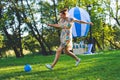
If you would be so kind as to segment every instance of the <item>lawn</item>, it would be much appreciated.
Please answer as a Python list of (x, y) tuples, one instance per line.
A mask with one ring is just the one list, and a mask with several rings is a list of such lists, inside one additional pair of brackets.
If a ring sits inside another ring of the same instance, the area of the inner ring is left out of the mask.
[[(108, 51), (100, 52), (98, 54), (90, 55), (78, 55), (82, 60), (78, 67), (75, 67), (75, 60), (68, 56), (64, 54), (62, 54), (60, 59), (56, 66), (55, 67), (53, 71), (48, 70), (45, 66), (45, 64), (50, 63), (53, 61), (54, 57), (54, 55), (48, 56), (32, 55), (28, 55), (22, 58), (13, 58), (15, 57), (9, 58), (4, 58), (0, 59), (0, 80), (120, 80), (120, 50), (116, 50), (112, 51)], [(24, 69), (24, 65), (26, 64), (30, 64), (32, 67), (32, 71), (28, 72), (25, 72)]]

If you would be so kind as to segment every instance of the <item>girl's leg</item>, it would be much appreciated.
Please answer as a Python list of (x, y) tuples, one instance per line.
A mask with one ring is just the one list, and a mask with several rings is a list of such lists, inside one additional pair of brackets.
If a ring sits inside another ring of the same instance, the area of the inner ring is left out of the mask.
[(81, 60), (74, 54), (74, 53), (70, 51), (69, 47), (65, 47), (65, 53), (70, 56), (72, 57), (77, 61)]
[(57, 62), (63, 49), (64, 48), (60, 46), (57, 50), (56, 53), (55, 58), (51, 66), (53, 68)]
[(69, 48), (65, 48), (65, 53), (70, 56), (73, 57), (76, 61), (75, 66), (79, 66), (77, 65), (79, 64), (81, 59), (77, 57), (74, 53), (71, 52)]
[(65, 50), (65, 53), (70, 56), (72, 57), (77, 61), (79, 61), (79, 58), (73, 53), (69, 50)]

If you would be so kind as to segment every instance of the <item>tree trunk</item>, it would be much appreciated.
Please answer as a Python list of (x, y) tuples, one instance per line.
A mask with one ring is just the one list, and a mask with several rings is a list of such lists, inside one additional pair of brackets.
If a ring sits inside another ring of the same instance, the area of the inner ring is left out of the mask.
[[(3, 30), (8, 39), (11, 43), (13, 45), (11, 45), (15, 53), (16, 57), (20, 57), (20, 56), (19, 52), (15, 46), (15, 42), (14, 44), (13, 42), (5, 27), (6, 26), (3, 26)], [(2, 12), (2, 8), (0, 8), (0, 18), (2, 18), (2, 14), (1, 14)], [(1, 51), (0, 54), (2, 57)], [(1, 5), (1, 0), (0, 3)]]
[(10, 42), (11, 43), (11, 47), (12, 47), (15, 53), (16, 57), (21, 57), (21, 55), (18, 49), (17, 48), (16, 42), (17, 43), (16, 41), (14, 42), (11, 37), (8, 33), (5, 27), (3, 29), (5, 34)]
[[(21, 34), (21, 28), (20, 30), (21, 22), (21, 16), (17, 8), (16, 9), (16, 5), (12, 2), (15, 7), (14, 10), (13, 7), (9, 7), (12, 9), (12, 11), (16, 13), (15, 15), (16, 15), (18, 22), (19, 22), (16, 30), (19, 30), (17, 31), (16, 31), (14, 35), (12, 36), (16, 36), (13, 38), (17, 38), (15, 42), (17, 42), (16, 46), (17, 45), (16, 47), (18, 52), (19, 51), (20, 56), (23, 57), (24, 56), (23, 51), (22, 44), (21, 39), (22, 41)], [(16, 4), (17, 4), (17, 3), (16, 2)], [(16, 49), (15, 50), (16, 52)]]
[(0, 59), (2, 56), (2, 48), (0, 48)]
[(41, 38), (37, 37), (37, 36), (34, 31), (31, 23), (26, 23), (29, 27), (30, 28), (33, 35), (39, 43), (42, 49), (42, 53), (43, 55), (47, 55), (47, 52), (43, 43), (41, 40)]
[[(41, 46), (42, 50), (42, 54), (45, 55), (47, 55), (47, 51), (45, 47), (45, 46), (48, 47), (44, 44), (46, 43), (44, 41), (46, 40), (43, 40), (36, 26), (36, 21), (35, 23), (34, 17), (29, 4), (28, 5), (28, 1), (26, 0), (28, 8), (30, 9), (30, 13), (32, 17), (33, 23), (34, 26), (31, 25), (33, 24), (26, 22), (27, 26), (28, 25), (32, 32), (34, 37), (36, 38)], [(24, 12), (23, 13), (24, 18), (26, 18), (26, 16)], [(35, 30), (37, 33), (38, 34), (35, 34)], [(52, 50), (49, 50), (50, 48), (47, 49), (50, 51)], [(23, 2), (22, 3), (23, 5)], [(23, 6), (22, 5), (22, 7), (23, 7)], [(33, 27), (34, 27), (34, 28), (33, 29)]]
[(42, 35), (41, 38), (44, 43), (48, 49), (50, 56), (52, 53), (52, 51), (50, 47), (47, 43), (43, 37)]
[(22, 38), (20, 32), (21, 32), (20, 27), (19, 25), (19, 33), (18, 37), (19, 35), (18, 41), (19, 45), (18, 43), (20, 50), (20, 54), (23, 58), (24, 57), (22, 45)]
[[(53, 0), (54, 8), (54, 14), (55, 18), (54, 23), (58, 23), (57, 12), (57, 10), (55, 9), (57, 9), (55, 1), (57, 0)], [(58, 36), (60, 36), (60, 29), (58, 29), (57, 32), (58, 32)], [(60, 45), (60, 42), (59, 43)]]
[(19, 23), (17, 27), (18, 27), (18, 34), (17, 33), (16, 38), (18, 36), (18, 41), (17, 39), (18, 43), (19, 51), (21, 56), (23, 57), (24, 56), (23, 52), (22, 43), (21, 39), (22, 41), (21, 32), (21, 28), (20, 30), (21, 22), (21, 17), (19, 12), (17, 8), (16, 11), (16, 16)]
[(114, 18), (116, 21), (119, 27), (120, 27), (120, 23), (118, 19), (119, 18)]
[(95, 39), (95, 42), (99, 49), (102, 50), (102, 49), (98, 41)]
[(14, 47), (13, 45), (13, 49), (17, 58), (21, 57), (20, 53), (15, 45)]
[[(50, 54), (51, 56), (52, 52), (50, 46), (49, 46), (43, 37), (43, 23), (42, 26), (42, 32), (41, 36), (40, 36), (42, 40), (45, 44), (48, 49), (48, 51)], [(40, 9), (41, 13), (42, 14), (43, 14), (42, 5), (41, 6), (41, 11)], [(42, 23), (42, 19), (43, 19), (41, 15), (41, 21)]]

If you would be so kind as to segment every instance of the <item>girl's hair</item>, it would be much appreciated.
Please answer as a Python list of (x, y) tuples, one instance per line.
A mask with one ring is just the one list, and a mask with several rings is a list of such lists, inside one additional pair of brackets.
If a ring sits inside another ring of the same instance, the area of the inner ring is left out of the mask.
[(64, 9), (60, 11), (60, 13), (65, 14), (67, 14), (68, 10), (69, 9), (65, 8)]

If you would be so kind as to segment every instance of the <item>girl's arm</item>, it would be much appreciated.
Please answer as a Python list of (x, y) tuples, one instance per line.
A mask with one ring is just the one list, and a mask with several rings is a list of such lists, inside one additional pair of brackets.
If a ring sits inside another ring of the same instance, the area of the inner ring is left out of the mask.
[(73, 20), (73, 22), (77, 22), (80, 23), (93, 25), (93, 23), (91, 22), (87, 22), (80, 20)]
[(50, 26), (57, 28), (60, 28), (60, 25), (58, 24), (48, 24), (46, 25)]
[(61, 29), (70, 29), (68, 28), (65, 26), (64, 26), (57, 24), (46, 24), (49, 26)]

